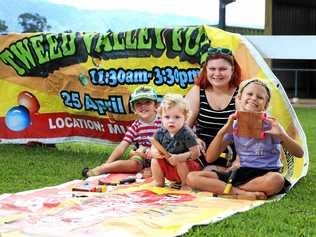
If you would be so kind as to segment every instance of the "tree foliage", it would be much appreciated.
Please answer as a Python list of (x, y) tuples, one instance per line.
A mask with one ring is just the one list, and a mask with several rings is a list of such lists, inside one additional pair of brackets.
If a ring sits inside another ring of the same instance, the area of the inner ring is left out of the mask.
[(20, 15), (19, 14), (18, 21), (19, 23), (22, 27), (22, 31), (23, 33), (28, 32), (40, 32), (49, 31), (51, 28), (51, 26), (47, 24), (47, 22), (46, 18), (42, 16), (37, 13), (33, 14), (29, 13), (24, 13)]
[(8, 27), (6, 24), (6, 23), (4, 20), (0, 20), (0, 32), (4, 32), (7, 31)]

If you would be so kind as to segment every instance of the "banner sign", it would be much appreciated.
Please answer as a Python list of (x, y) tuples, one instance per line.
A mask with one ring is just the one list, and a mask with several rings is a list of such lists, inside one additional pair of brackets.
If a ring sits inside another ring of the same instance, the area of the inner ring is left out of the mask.
[(121, 140), (126, 128), (135, 118), (128, 103), (131, 92), (138, 86), (144, 84), (154, 86), (162, 96), (167, 90), (183, 94), (193, 83), (194, 79), (199, 72), (201, 61), (206, 54), (210, 42), (203, 27), (190, 27), (174, 29), (141, 29), (118, 33), (110, 32), (105, 34), (93, 33), (69, 33), (53, 34), (47, 33), (25, 34), (8, 34), (0, 37), (1, 46), (0, 57), (0, 89), (3, 100), (0, 109), (0, 115), (1, 143), (22, 143), (33, 141), (56, 143), (67, 140), (89, 140), (101, 142), (117, 142)]
[(26, 143), (30, 142), (55, 143), (70, 141), (86, 141), (102, 143), (120, 142), (127, 128), (135, 118), (128, 103), (131, 92), (140, 85), (154, 86), (160, 96), (171, 92), (185, 95), (192, 85), (207, 55), (208, 47), (225, 47), (231, 49), (242, 70), (242, 79), (248, 79), (252, 77), (260, 77), (268, 83), (273, 94), (268, 113), (277, 118), (289, 134), (304, 147), (305, 155), (304, 159), (297, 159), (286, 152), (283, 154), (284, 174), (289, 174), (289, 180), (295, 180), (306, 174), (308, 166), (308, 153), (305, 135), (282, 86), (255, 48), (242, 36), (206, 26), (166, 28), (143, 28), (125, 32), (89, 33), (61, 33), (57, 34), (45, 33), (9, 34), (0, 36), (0, 143)]

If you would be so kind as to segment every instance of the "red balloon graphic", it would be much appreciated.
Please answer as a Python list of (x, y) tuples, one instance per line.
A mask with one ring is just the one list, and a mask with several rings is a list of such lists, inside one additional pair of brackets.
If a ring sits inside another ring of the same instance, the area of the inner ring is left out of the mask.
[(30, 115), (31, 114), (38, 112), (38, 111), (40, 107), (39, 101), (37, 99), (33, 94), (27, 91), (22, 91), (18, 96), (18, 104), (21, 105), (25, 106), (29, 111)]

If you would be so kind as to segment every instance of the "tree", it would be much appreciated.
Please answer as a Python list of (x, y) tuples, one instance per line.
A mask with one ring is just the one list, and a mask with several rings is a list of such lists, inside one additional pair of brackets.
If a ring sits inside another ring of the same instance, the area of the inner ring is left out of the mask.
[(38, 32), (49, 31), (51, 28), (51, 26), (47, 24), (47, 21), (45, 17), (41, 16), (37, 13), (34, 14), (34, 15), (30, 13), (24, 13), (20, 15), (19, 14), (18, 20), (19, 24), (22, 26), (22, 31), (23, 33), (28, 32)]
[(4, 20), (0, 20), (0, 32), (3, 32), (7, 31), (8, 27), (5, 22)]

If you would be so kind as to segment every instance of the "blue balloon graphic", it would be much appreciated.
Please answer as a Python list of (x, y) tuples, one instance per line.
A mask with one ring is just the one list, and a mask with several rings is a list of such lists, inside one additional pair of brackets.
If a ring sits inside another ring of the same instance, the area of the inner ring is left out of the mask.
[(21, 105), (13, 107), (7, 112), (5, 119), (5, 123), (8, 129), (15, 131), (21, 131), (27, 128), (30, 124), (30, 117), (29, 112), (27, 108)]

